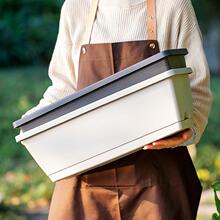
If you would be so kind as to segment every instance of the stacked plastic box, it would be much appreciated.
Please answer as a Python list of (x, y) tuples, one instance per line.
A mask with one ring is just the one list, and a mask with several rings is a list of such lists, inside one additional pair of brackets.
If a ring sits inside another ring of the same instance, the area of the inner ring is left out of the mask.
[(23, 132), (16, 136), (16, 141), (23, 144), (46, 174), (50, 177), (53, 182), (63, 178), (74, 174), (78, 174), (107, 163), (142, 149), (147, 144), (185, 129), (192, 126), (192, 101), (190, 84), (188, 74), (191, 74), (191, 69), (186, 67), (184, 56), (188, 53), (186, 49), (179, 49), (164, 51), (127, 68), (68, 96), (61, 100), (47, 106), (13, 123), (14, 128), (20, 128)]

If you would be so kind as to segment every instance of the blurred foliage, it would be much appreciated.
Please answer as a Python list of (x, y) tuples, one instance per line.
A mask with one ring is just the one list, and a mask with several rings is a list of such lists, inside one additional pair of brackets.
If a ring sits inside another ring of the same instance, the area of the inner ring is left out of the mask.
[(214, 182), (216, 183), (212, 184), (212, 188), (214, 192), (215, 203), (216, 207), (217, 213), (214, 213), (212, 216), (212, 220), (220, 220), (220, 200), (218, 196), (217, 192), (220, 192), (220, 182)]
[(201, 138), (201, 143), (203, 143), (203, 145), (213, 145), (219, 147), (220, 147), (220, 137), (218, 132), (220, 125), (219, 109), (220, 107), (220, 83), (219, 78), (215, 77), (212, 77), (211, 82), (211, 87), (213, 99), (212, 107), (209, 119), (208, 120), (208, 124), (206, 128), (206, 132), (203, 135), (202, 140)]
[(212, 108), (211, 110), (209, 119), (208, 124), (204, 133), (198, 146), (198, 151), (196, 156), (195, 165), (199, 177), (201, 181), (204, 188), (205, 189), (210, 188), (211, 184), (216, 181), (220, 179), (220, 140), (218, 130), (220, 126), (219, 108), (220, 104), (220, 78), (216, 77), (212, 77), (211, 80), (211, 87), (213, 99)]
[(54, 46), (58, 28), (60, 10), (63, 0), (0, 0), (0, 66), (9, 66), (17, 64), (25, 65), (26, 64), (44, 64), (49, 62)]
[[(34, 209), (47, 206), (50, 199), (51, 195), (52, 184), (50, 184), (50, 180), (46, 178), (43, 179), (43, 175), (41, 170), (37, 168), (35, 163), (32, 159), (31, 161), (21, 164), (13, 169), (13, 171), (9, 171), (5, 173), (3, 177), (0, 181), (0, 190), (3, 194), (4, 201), (4, 205), (10, 205), (15, 206), (22, 205), (30, 209)], [(41, 177), (42, 175), (42, 178), (38, 178)]]
[[(22, 65), (43, 64), (47, 64), (50, 60), (57, 34), (60, 14), (60, 9), (64, 0), (0, 0), (0, 66)], [(220, 6), (220, 0), (214, 0), (208, 1), (206, 0), (192, 0), (202, 29), (203, 31), (207, 31), (210, 23), (213, 19), (220, 18), (219, 10)]]
[[(5, 69), (4, 71), (0, 71), (0, 101), (1, 99), (0, 111), (0, 160), (0, 219), (19, 219), (17, 220), (24, 219), (17, 214), (16, 218), (10, 215), (21, 208), (36, 209), (47, 206), (51, 197), (53, 185), (50, 181), (32, 159), (26, 149), (21, 145), (16, 143), (14, 138), (17, 134), (19, 132), (12, 128), (12, 122), (18, 119), (25, 112), (33, 106), (36, 105), (45, 89), (49, 86), (49, 81), (46, 68), (32, 68), (25, 68), (13, 70), (14, 69)], [(14, 212), (10, 212), (12, 208)]]
[(198, 150), (195, 161), (194, 161), (198, 176), (202, 184), (204, 189), (206, 189), (210, 188), (211, 184), (216, 181), (219, 180), (220, 180), (220, 154), (219, 150), (216, 146), (212, 145), (206, 145), (198, 147)]
[(205, 0), (192, 0), (196, 14), (202, 29), (205, 32), (207, 32), (210, 24), (212, 21), (213, 20), (220, 19), (220, 15), (219, 11), (220, 7), (220, 1), (218, 0), (209, 0), (211, 1)]
[[(49, 86), (49, 79), (45, 68), (22, 68), (22, 70), (5, 69), (3, 74), (0, 70), (0, 98), (1, 102), (0, 109), (0, 119), (1, 123), (0, 128), (0, 151), (1, 149), (0, 158), (0, 173), (12, 169), (17, 164), (24, 161), (28, 161), (30, 158), (28, 154), (22, 147), (18, 148), (17, 144), (15, 143), (14, 136), (16, 135), (16, 131), (12, 127), (12, 122), (17, 119), (25, 112), (33, 106), (39, 100), (43, 93), (45, 88)], [(13, 164), (10, 160), (14, 160)]]

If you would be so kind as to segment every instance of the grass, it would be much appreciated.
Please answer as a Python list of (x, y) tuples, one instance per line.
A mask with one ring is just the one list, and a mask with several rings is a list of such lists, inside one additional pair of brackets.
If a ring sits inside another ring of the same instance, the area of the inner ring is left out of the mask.
[[(0, 70), (0, 177), (0, 219), (24, 219), (19, 217), (9, 217), (4, 214), (9, 210), (10, 215), (14, 215), (10, 211), (13, 206), (13, 209), (27, 208), (34, 210), (48, 205), (51, 197), (53, 185), (36, 164), (27, 151), (22, 145), (15, 142), (15, 137), (19, 131), (12, 128), (12, 122), (20, 118), (22, 114), (34, 106), (37, 105), (45, 90), (50, 84), (46, 67), (25, 67), (27, 68), (5, 69)], [(220, 78), (214, 77), (211, 81), (211, 86), (213, 93), (213, 105), (209, 120), (209, 123), (198, 147), (198, 153), (195, 161), (195, 165), (200, 174), (201, 181), (205, 188), (209, 188), (210, 184), (214, 181), (220, 178), (220, 152), (219, 154), (220, 141), (218, 131), (220, 124), (219, 110), (220, 102)]]
[(211, 79), (211, 87), (213, 98), (212, 108), (211, 111), (207, 127), (201, 139), (200, 146), (209, 145), (213, 145), (219, 148), (220, 148), (220, 137), (218, 131), (218, 130), (220, 126), (220, 119), (219, 115), (220, 107), (220, 78), (216, 76), (213, 76)]
[(34, 68), (8, 69), (0, 70), (0, 103), (0, 122), (1, 120), (0, 129), (0, 152), (1, 150), (0, 158), (1, 164), (0, 169), (0, 173), (3, 173), (9, 170), (13, 169), (19, 165), (30, 160), (30, 156), (22, 146), (16, 143), (14, 138), (18, 131), (12, 128), (12, 122), (20, 118), (21, 115), (33, 106), (37, 104), (45, 89), (50, 83), (47, 76), (46, 68), (40, 67)]
[(194, 163), (198, 173), (204, 189), (210, 188), (211, 184), (216, 181), (220, 180), (220, 138), (218, 130), (219, 130), (220, 124), (219, 110), (220, 104), (220, 78), (216, 76), (211, 78), (211, 87), (213, 98), (212, 108), (210, 114), (208, 124), (197, 148), (198, 149), (196, 159)]
[[(32, 209), (36, 209), (46, 205), (48, 205), (51, 196), (53, 185), (36, 164), (23, 146), (15, 142), (15, 137), (19, 131), (12, 128), (13, 121), (19, 119), (22, 114), (32, 107), (37, 104), (43, 93), (50, 83), (47, 74), (47, 68), (43, 67), (29, 67), (31, 68), (9, 69), (0, 70), (0, 119), (0, 177), (0, 210), (3, 206), (6, 213), (7, 208), (26, 207)], [(9, 217), (4, 217), (1, 211), (0, 214), (0, 219), (6, 219)]]

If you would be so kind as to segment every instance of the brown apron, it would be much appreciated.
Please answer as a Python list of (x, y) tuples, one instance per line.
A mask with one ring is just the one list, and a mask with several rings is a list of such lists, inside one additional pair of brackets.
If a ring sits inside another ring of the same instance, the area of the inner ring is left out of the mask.
[[(56, 182), (49, 214), (49, 220), (195, 220), (196, 216), (202, 188), (186, 146), (182, 146), (172, 149), (139, 151), (109, 164), (77, 176), (72, 176)], [(90, 44), (82, 44), (79, 65), (78, 89), (81, 89), (89, 85), (129, 66), (137, 62), (147, 58), (159, 52), (159, 47), (156, 37), (156, 31), (155, 0), (146, 0), (147, 10), (147, 35), (149, 40), (110, 43)], [(87, 42), (90, 42), (91, 33), (97, 10), (98, 0), (93, 0), (87, 28)]]

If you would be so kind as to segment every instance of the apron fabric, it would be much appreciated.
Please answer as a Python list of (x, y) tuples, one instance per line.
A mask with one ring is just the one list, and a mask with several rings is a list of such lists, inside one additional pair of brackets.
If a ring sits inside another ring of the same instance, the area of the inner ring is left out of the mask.
[[(49, 214), (49, 220), (195, 220), (200, 199), (202, 188), (186, 146), (180, 146), (176, 148), (157, 150), (142, 150), (82, 174), (71, 176), (56, 182)], [(156, 37), (156, 31), (155, 0), (146, 0), (147, 14), (147, 35), (149, 40), (93, 44), (88, 43), (82, 45), (79, 63), (79, 70), (77, 86), (78, 90), (109, 76), (127, 67), (151, 56), (159, 52), (159, 47)], [(90, 42), (91, 33), (97, 10), (98, 0), (93, 0), (86, 32), (86, 42)]]

